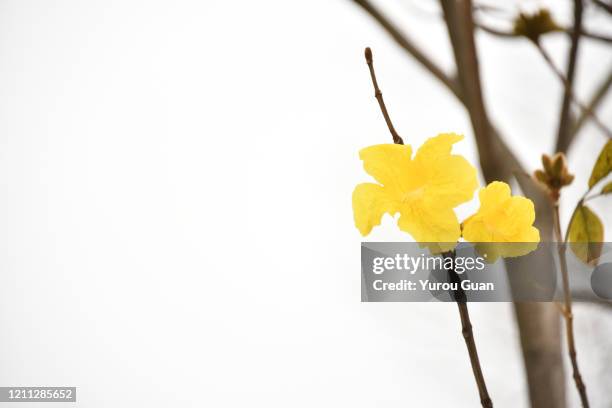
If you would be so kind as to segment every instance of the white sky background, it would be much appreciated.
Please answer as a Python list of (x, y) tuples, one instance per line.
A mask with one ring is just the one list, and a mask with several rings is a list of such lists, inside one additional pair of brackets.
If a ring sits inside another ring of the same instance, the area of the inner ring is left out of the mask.
[[(254, 407), (477, 406), (478, 399), (454, 304), (360, 304), (359, 235), (352, 222), (350, 195), (355, 185), (367, 179), (356, 154), (361, 147), (391, 141), (375, 101), (363, 57), (363, 46), (373, 46), (379, 79), (397, 129), (407, 142), (416, 145), (442, 131), (456, 131), (468, 136), (455, 150), (477, 162), (467, 115), (446, 91), (399, 49), (375, 23), (348, 0), (276, 1), (0, 1), (0, 359), (0, 385), (76, 385), (81, 407), (179, 406)], [(489, 111), (529, 170), (536, 168), (541, 153), (552, 149), (561, 88), (530, 44), (477, 35)], [(527, 403), (519, 348), (510, 304), (470, 305), (487, 384), (496, 405), (525, 407)], [(598, 308), (577, 306), (576, 319), (580, 362), (594, 407), (609, 406), (612, 320)], [(447, 36), (430, 2), (387, 0), (384, 5), (434, 59), (449, 68), (452, 62)], [(567, 195), (581, 195), (593, 161), (605, 139), (589, 125), (570, 154), (570, 164), (577, 176)], [(583, 44), (578, 82), (580, 95), (585, 98), (612, 64), (612, 52), (600, 44)], [(388, 217), (371, 240), (406, 240)], [(564, 67), (566, 39), (557, 34), (545, 44)], [(594, 203), (610, 231), (609, 202)], [(595, 16), (591, 25), (603, 31), (610, 20)], [(612, 117), (610, 97), (599, 116)], [(558, 19), (567, 22), (569, 9), (560, 7)], [(477, 203), (462, 208), (462, 217)]]

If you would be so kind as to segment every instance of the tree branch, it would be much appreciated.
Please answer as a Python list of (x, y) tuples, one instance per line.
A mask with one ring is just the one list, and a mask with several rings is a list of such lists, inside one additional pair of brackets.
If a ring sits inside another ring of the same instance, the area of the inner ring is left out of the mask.
[(399, 135), (395, 129), (393, 125), (385, 104), (381, 90), (379, 88), (373, 64), (373, 57), (371, 49), (368, 46), (365, 50), (365, 58), (370, 72), (371, 78), (375, 93), (375, 97), (377, 100), (382, 113), (386, 123), (393, 138), (394, 144), (404, 144), (403, 139)]
[[(564, 86), (564, 92), (561, 109), (559, 117), (559, 123), (557, 135), (555, 151), (566, 153), (570, 142), (570, 124), (572, 120), (570, 108), (570, 104), (573, 98), (573, 86), (576, 70), (576, 64), (580, 39), (580, 33), (582, 29), (582, 23), (583, 7), (582, 0), (574, 0), (574, 24), (571, 39), (571, 45), (568, 57), (567, 73), (566, 76), (560, 75)], [(542, 50), (541, 44), (538, 44), (539, 48)], [(550, 65), (555, 65), (549, 60)]]
[(404, 34), (368, 0), (352, 0), (358, 5), (378, 22), (396, 42), (399, 45), (444, 85), (461, 101), (460, 91), (457, 82), (451, 78), (417, 47), (410, 38)]

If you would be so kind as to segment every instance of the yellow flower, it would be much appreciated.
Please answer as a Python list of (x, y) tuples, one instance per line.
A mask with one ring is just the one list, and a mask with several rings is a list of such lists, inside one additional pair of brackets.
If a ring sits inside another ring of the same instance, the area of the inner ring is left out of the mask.
[(537, 247), (540, 238), (538, 229), (532, 225), (535, 219), (534, 203), (525, 197), (511, 195), (510, 187), (505, 183), (496, 181), (489, 184), (486, 188), (482, 188), (479, 193), (480, 207), (477, 213), (465, 220), (463, 224), (463, 237), (468, 241), (479, 243), (495, 243), (491, 245), (480, 245), (480, 253), (487, 252), (489, 261), (493, 261), (500, 256), (520, 256), (530, 252)]
[(414, 239), (419, 242), (456, 243), (460, 236), (459, 222), (453, 209), (460, 204), (471, 200), (478, 185), (476, 169), (462, 156), (451, 154), (452, 145), (464, 137), (454, 134), (441, 134), (427, 140), (418, 150), (413, 159), (410, 145), (386, 144), (371, 146), (360, 151), (360, 157), (363, 161), (366, 172), (373, 176), (379, 184), (371, 183), (358, 184), (353, 193), (353, 207), (355, 224), (363, 236), (368, 235), (374, 226), (380, 225), (382, 216), (386, 213), (394, 216), (398, 211), (401, 215), (397, 223), (400, 229), (411, 234)]

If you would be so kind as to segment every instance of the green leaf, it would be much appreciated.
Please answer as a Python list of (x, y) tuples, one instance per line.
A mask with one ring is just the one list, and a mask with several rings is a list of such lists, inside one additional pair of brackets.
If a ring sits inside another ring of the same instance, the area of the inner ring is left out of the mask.
[(591, 174), (588, 185), (590, 189), (599, 181), (603, 178), (607, 176), (612, 170), (612, 139), (606, 143), (598, 157)]
[(601, 193), (603, 195), (612, 193), (612, 182), (609, 182), (602, 188)]
[(573, 251), (579, 259), (586, 263), (593, 265), (597, 264), (598, 259), (601, 254), (604, 236), (604, 227), (599, 217), (587, 206), (580, 205), (572, 218), (569, 229), (569, 237), (570, 245)]

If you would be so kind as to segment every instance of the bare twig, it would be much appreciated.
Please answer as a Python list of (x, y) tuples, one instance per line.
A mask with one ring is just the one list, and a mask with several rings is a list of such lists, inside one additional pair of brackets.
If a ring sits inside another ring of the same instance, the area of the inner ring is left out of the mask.
[(568, 350), (573, 372), (573, 377), (580, 397), (581, 403), (583, 408), (589, 408), (589, 403), (586, 391), (586, 387), (583, 380), (578, 366), (574, 335), (572, 305), (572, 297), (569, 284), (569, 276), (566, 257), (567, 235), (565, 241), (562, 237), (559, 215), (559, 205), (557, 201), (554, 206), (555, 226), (555, 234), (557, 238), (558, 246), (558, 252), (561, 270), (564, 298), (564, 307), (562, 312), (566, 325), (566, 338)]
[(382, 113), (386, 123), (393, 138), (394, 144), (404, 144), (402, 139), (397, 132), (394, 127), (391, 120), (384, 102), (383, 96), (378, 84), (373, 64), (373, 57), (371, 49), (368, 46), (365, 50), (365, 58), (370, 72), (371, 78), (375, 93), (375, 97), (377, 100)]
[(600, 84), (590, 100), (586, 106), (587, 110), (581, 113), (577, 120), (575, 121), (571, 130), (570, 144), (573, 139), (579, 132), (590, 116), (587, 112), (596, 112), (597, 108), (602, 101), (609, 90), (612, 86), (612, 66), (607, 75), (604, 79)]
[[(568, 56), (568, 63), (566, 76), (560, 75), (564, 88), (564, 92), (561, 109), (559, 116), (559, 125), (557, 135), (555, 152), (567, 152), (570, 140), (570, 124), (572, 121), (570, 106), (574, 94), (573, 90), (573, 86), (576, 70), (576, 64), (580, 39), (580, 34), (582, 27), (582, 21), (583, 9), (582, 0), (574, 0), (574, 24), (571, 39), (571, 45)], [(548, 57), (549, 64), (554, 65)], [(538, 47), (542, 48), (541, 44), (538, 43)]]
[[(453, 270), (449, 270), (449, 280), (457, 285), (457, 290), (451, 293), (457, 304), (459, 311), (462, 328), (462, 334), (465, 341), (468, 352), (473, 373), (478, 389), (482, 407), (487, 408), (492, 408), (493, 404), (488, 392), (480, 363), (469, 314), (466, 295), (461, 286), (461, 277)], [(444, 258), (455, 258), (454, 251), (443, 253)]]
[(403, 33), (388, 19), (383, 15), (381, 11), (377, 8), (368, 0), (352, 0), (357, 4), (377, 21), (391, 36), (397, 43), (451, 91), (457, 98), (461, 99), (459, 87), (456, 82), (441, 69), (414, 44), (410, 38)]
[[(572, 90), (570, 95), (574, 103), (582, 110), (583, 114), (586, 114), (590, 116), (593, 122), (600, 130), (603, 133), (609, 138), (612, 138), (612, 132), (599, 118), (596, 113), (591, 110), (583, 103), (578, 100)], [(562, 83), (566, 87), (567, 87), (566, 83), (567, 81), (565, 77), (561, 71), (557, 68), (552, 59), (548, 53), (541, 44), (535, 43), (536, 47), (540, 53), (551, 69)]]

